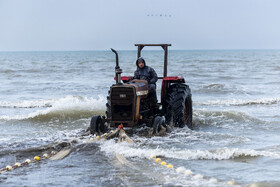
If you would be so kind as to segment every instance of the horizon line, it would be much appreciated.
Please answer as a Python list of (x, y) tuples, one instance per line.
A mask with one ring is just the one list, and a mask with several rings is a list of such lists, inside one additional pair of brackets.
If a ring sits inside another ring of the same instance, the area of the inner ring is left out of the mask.
[[(94, 49), (80, 50), (12, 50), (2, 51), (0, 50), (1, 54), (3, 52), (92, 52), (97, 51), (95, 52), (102, 51), (111, 51), (110, 48), (108, 49), (98, 49), (92, 50)], [(245, 50), (243, 51), (250, 50), (280, 50), (280, 49), (273, 48), (269, 49), (253, 48), (247, 48), (225, 49), (170, 49), (169, 47), (168, 51), (228, 51), (236, 51)], [(116, 51), (137, 51), (137, 49), (120, 49)], [(145, 51), (162, 51), (162, 49), (145, 49)]]

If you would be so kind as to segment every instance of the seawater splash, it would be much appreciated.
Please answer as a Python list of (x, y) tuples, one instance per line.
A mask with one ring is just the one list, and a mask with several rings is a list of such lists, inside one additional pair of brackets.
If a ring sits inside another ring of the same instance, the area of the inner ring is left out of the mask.
[(97, 99), (78, 96), (67, 96), (63, 98), (48, 100), (26, 101), (15, 103), (1, 102), (2, 106), (9, 107), (15, 107), (34, 108), (34, 106), (39, 108), (43, 108), (27, 114), (8, 116), (6, 115), (0, 116), (0, 120), (15, 120), (38, 119), (47, 119), (63, 117), (64, 118), (76, 116), (87, 117), (95, 113), (100, 113), (105, 110), (106, 98), (99, 95)]

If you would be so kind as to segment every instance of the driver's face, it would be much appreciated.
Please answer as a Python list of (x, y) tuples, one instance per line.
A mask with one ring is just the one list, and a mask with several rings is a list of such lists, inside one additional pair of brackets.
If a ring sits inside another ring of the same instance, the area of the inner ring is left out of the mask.
[(144, 62), (141, 62), (141, 60), (138, 64), (139, 68), (143, 68), (144, 66)]

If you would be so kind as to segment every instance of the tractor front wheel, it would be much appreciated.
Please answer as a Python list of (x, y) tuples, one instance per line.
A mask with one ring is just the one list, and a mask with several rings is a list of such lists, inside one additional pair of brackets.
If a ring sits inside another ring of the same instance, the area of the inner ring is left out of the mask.
[(111, 101), (110, 95), (110, 91), (109, 89), (108, 93), (106, 107), (106, 114), (105, 112), (106, 116), (107, 119), (111, 118), (111, 110), (110, 99)]
[(166, 127), (165, 123), (165, 119), (164, 118), (160, 116), (156, 116), (153, 121), (153, 134), (156, 134), (160, 132), (161, 128), (161, 126)]
[(93, 116), (90, 123), (90, 132), (91, 134), (95, 134), (99, 135), (104, 133), (107, 132), (108, 128), (102, 121), (101, 116), (99, 115), (97, 116)]

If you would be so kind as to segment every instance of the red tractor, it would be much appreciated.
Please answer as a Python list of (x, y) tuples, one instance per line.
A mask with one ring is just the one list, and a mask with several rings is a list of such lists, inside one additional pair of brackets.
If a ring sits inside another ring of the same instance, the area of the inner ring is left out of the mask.
[(168, 47), (172, 44), (135, 44), (138, 48), (138, 59), (141, 55), (141, 50), (146, 46), (159, 46), (163, 48), (164, 52), (164, 68), (163, 77), (157, 77), (162, 80), (161, 95), (161, 102), (153, 106), (149, 96), (148, 81), (133, 79), (133, 76), (121, 76), (122, 70), (119, 66), (118, 58), (118, 54), (114, 49), (110, 49), (116, 54), (116, 65), (115, 70), (116, 78), (115, 76), (116, 83), (111, 86), (108, 92), (109, 94), (107, 98), (106, 111), (106, 115), (104, 116), (97, 115), (92, 117), (89, 129), (92, 134), (101, 134), (106, 132), (111, 128), (115, 128), (121, 125), (124, 127), (136, 127), (144, 124), (149, 127), (153, 128), (154, 133), (158, 132), (162, 126), (164, 127), (171, 126), (183, 128), (186, 125), (192, 129), (192, 106), (191, 91), (188, 85), (186, 85), (183, 77), (179, 76), (167, 76), (167, 63)]

